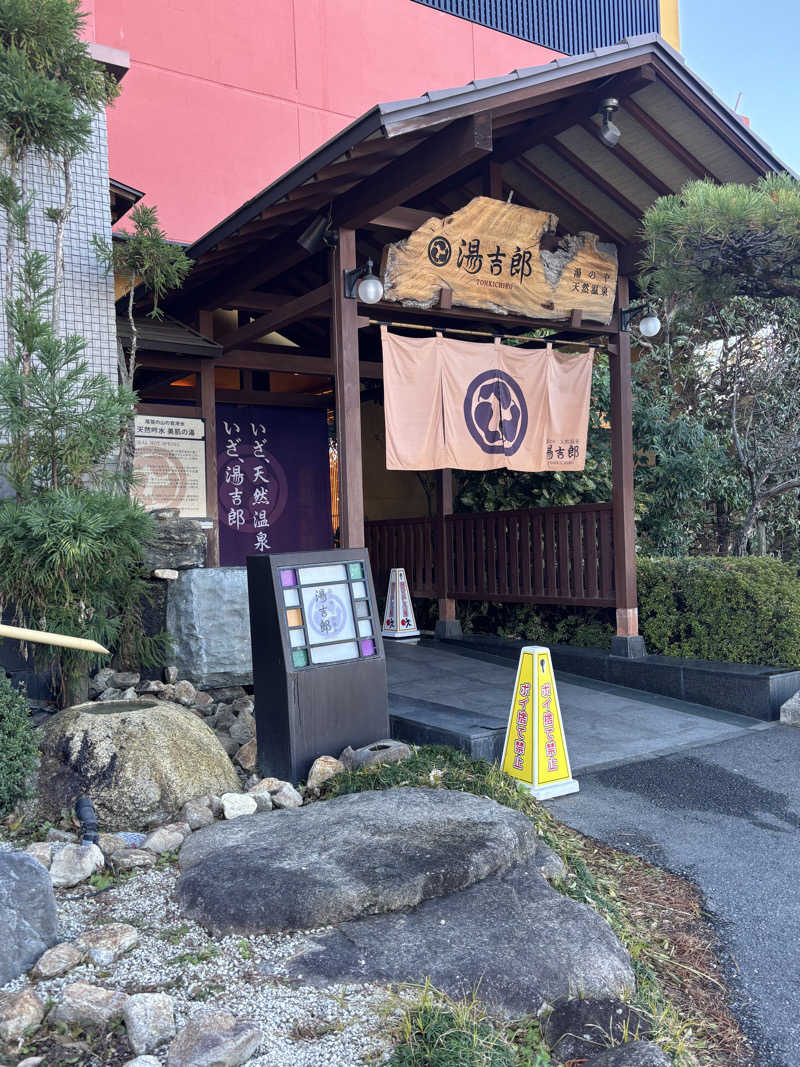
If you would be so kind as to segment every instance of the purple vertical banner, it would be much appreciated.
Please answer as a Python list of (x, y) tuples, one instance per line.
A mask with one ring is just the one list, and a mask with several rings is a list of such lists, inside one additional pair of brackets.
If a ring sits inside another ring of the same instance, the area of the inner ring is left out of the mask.
[(296, 551), (333, 548), (327, 420), (325, 410), (217, 404), (217, 434), (220, 563), (229, 566), (244, 565), (247, 556), (273, 551)]

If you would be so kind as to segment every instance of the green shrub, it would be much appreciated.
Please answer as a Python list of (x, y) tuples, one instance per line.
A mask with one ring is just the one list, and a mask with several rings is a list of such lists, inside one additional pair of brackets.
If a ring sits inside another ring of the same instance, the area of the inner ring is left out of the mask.
[(800, 578), (796, 567), (771, 558), (753, 557), (687, 557), (687, 558), (638, 559), (639, 618), (641, 631), (649, 652), (680, 657), (786, 667), (800, 667)]
[(22, 691), (14, 688), (0, 668), (0, 817), (8, 814), (17, 802), (28, 795), (28, 785), (36, 764), (38, 749), (35, 731), (30, 719), (27, 701)]
[[(0, 503), (0, 608), (12, 608), (20, 625), (88, 638), (116, 651), (123, 666), (156, 665), (162, 662), (167, 645), (165, 634), (147, 638), (142, 629), (141, 608), (146, 592), (144, 550), (153, 532), (152, 517), (126, 495), (100, 491), (69, 489), (41, 493), (21, 501), (7, 500)], [(56, 679), (63, 688), (66, 681), (83, 673), (91, 660), (88, 654), (37, 645), (36, 655), (49, 658)]]

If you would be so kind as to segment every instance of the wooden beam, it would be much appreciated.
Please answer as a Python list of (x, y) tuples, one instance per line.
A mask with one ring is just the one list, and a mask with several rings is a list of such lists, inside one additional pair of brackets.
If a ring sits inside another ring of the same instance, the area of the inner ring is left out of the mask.
[(624, 102), (634, 93), (652, 84), (656, 77), (654, 69), (650, 66), (644, 66), (605, 83), (601, 90), (594, 86), (588, 91), (574, 98), (564, 107), (557, 108), (547, 115), (531, 119), (526, 128), (498, 141), (493, 157), (496, 162), (508, 162), (519, 157), (525, 152), (572, 127), (581, 124), (596, 113), (601, 99), (612, 95)]
[(699, 179), (709, 178), (715, 182), (719, 182), (718, 178), (686, 148), (667, 131), (650, 115), (631, 99), (624, 102), (623, 110), (642, 126), (650, 132), (671, 154), (675, 156)]
[[(617, 352), (610, 357), (610, 403), (612, 478), (612, 500), (615, 588), (617, 613), (617, 633), (622, 636), (636, 636), (638, 632), (637, 586), (636, 575), (636, 536), (634, 514), (634, 461), (632, 427), (632, 404), (630, 334), (620, 330), (617, 336)], [(621, 275), (618, 280), (618, 308), (628, 307), (629, 293), (628, 279)]]
[(173, 405), (157, 403), (138, 402), (136, 405), (136, 414), (156, 416), (163, 416), (175, 418), (187, 418), (191, 417), (198, 418), (202, 417), (202, 408), (198, 405)]
[(329, 302), (331, 292), (329, 282), (286, 303), (282, 307), (260, 317), (234, 330), (220, 338), (219, 342), (223, 347), (223, 351), (227, 351), (245, 342), (256, 339), (269, 333), (276, 331), (305, 316), (310, 312)]
[(391, 162), (335, 200), (333, 206), (333, 220), (336, 227), (354, 229), (399, 206), (441, 180), (492, 152), (492, 136), (491, 115), (486, 113), (478, 116), (469, 116), (451, 124), (396, 160)]
[(417, 229), (431, 218), (441, 218), (441, 214), (434, 212), (429, 212), (414, 208), (398, 207), (370, 220), (368, 226), (373, 227), (381, 227), (409, 232)]
[[(622, 144), (618, 143), (613, 150), (604, 145), (605, 149), (613, 152), (616, 158), (632, 171), (654, 190), (660, 196), (672, 195), (675, 191), (641, 162), (638, 158), (627, 150)], [(588, 117), (580, 126), (595, 137), (603, 144), (600, 135), (600, 127)]]
[(216, 395), (218, 402), (237, 404), (248, 404), (268, 406), (300, 407), (307, 408), (333, 407), (333, 395), (293, 393), (289, 392), (281, 392), (234, 390), (218, 390)]
[(606, 196), (615, 202), (636, 221), (642, 218), (643, 211), (589, 165), (555, 137), (547, 140), (546, 144), (571, 166), (581, 174)]
[(515, 160), (515, 164), (527, 172), (538, 181), (546, 186), (588, 220), (600, 235), (605, 235), (618, 245), (625, 245), (629, 239), (610, 227), (607, 222), (588, 208), (576, 197), (561, 187), (557, 181), (546, 174), (523, 156)]
[[(426, 325), (431, 328), (454, 329), (462, 323), (482, 325), (486, 327), (488, 332), (505, 333), (508, 327), (520, 327), (527, 330), (542, 328), (553, 330), (566, 330), (569, 324), (558, 320), (540, 320), (517, 315), (501, 315), (482, 310), (458, 306), (448, 310), (440, 307), (424, 308), (405, 307), (401, 304), (388, 301), (382, 301), (374, 305), (358, 304), (359, 313), (379, 322), (412, 323)], [(607, 326), (583, 320), (580, 327), (569, 327), (574, 333), (584, 336), (616, 335), (618, 329), (616, 313)]]
[(503, 200), (503, 180), (502, 163), (490, 158), (487, 165), (486, 172), (484, 176), (484, 191), (486, 196), (494, 199)]
[(341, 228), (338, 245), (331, 251), (329, 260), (332, 303), (331, 334), (331, 354), (335, 370), (336, 435), (338, 451), (340, 505), (339, 509), (340, 531), (340, 547), (357, 548), (365, 546), (362, 457), (358, 335), (357, 317), (358, 304), (344, 295), (344, 271), (356, 267), (355, 233), (353, 229)]
[(247, 290), (233, 294), (227, 302), (227, 307), (242, 309), (262, 311), (266, 312), (274, 310), (290, 299), (286, 294), (266, 293), (250, 290)]
[(164, 355), (159, 355), (145, 352), (137, 354), (137, 369), (141, 368), (174, 371), (176, 375), (183, 375), (189, 373), (199, 372), (203, 363), (211, 361), (194, 357), (187, 357)]

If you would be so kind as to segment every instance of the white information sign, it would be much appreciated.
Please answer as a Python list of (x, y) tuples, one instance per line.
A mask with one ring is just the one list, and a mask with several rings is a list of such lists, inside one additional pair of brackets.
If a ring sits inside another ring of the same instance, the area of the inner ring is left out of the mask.
[(135, 484), (131, 494), (148, 510), (163, 508), (177, 508), (182, 517), (203, 517), (207, 516), (204, 423), (202, 419), (146, 415), (136, 415), (136, 447), (134, 461)]

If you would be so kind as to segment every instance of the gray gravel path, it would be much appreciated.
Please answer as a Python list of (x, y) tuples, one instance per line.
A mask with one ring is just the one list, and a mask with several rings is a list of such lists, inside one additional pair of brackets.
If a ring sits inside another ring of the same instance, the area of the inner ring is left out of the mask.
[(725, 950), (735, 998), (734, 1007), (760, 1054), (760, 1067), (798, 1067), (800, 1063), (800, 851), (800, 729), (779, 725), (661, 758), (632, 763), (579, 777), (581, 793), (548, 804), (555, 817), (584, 833), (688, 877), (699, 886), (716, 921)]

